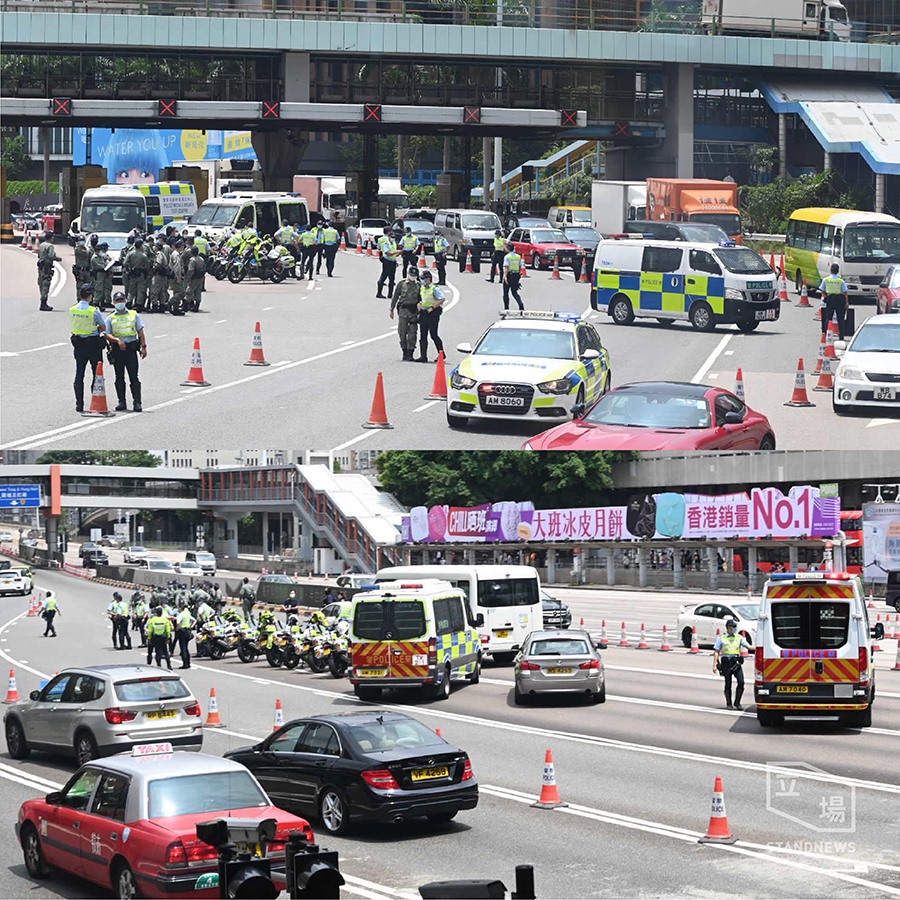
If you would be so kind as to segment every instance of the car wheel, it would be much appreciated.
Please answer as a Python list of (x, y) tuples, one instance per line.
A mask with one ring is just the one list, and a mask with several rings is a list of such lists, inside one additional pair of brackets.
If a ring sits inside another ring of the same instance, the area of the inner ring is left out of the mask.
[(451, 670), (448, 665), (444, 672), (444, 676), (440, 683), (434, 686), (432, 695), (434, 700), (439, 701), (443, 701), (449, 698), (451, 691)]
[(847, 723), (850, 727), (865, 728), (871, 727), (872, 723), (872, 703), (870, 702), (864, 710), (848, 714), (847, 719)]
[(99, 757), (99, 752), (96, 741), (92, 734), (89, 731), (83, 730), (78, 732), (75, 736), (73, 744), (74, 754), (79, 767)]
[(774, 451), (776, 448), (776, 444), (774, 436), (770, 434), (766, 434), (760, 443), (759, 450), (764, 451)]
[(14, 718), (9, 718), (6, 724), (6, 740), (8, 751), (11, 758), (19, 760), (26, 759), (30, 753), (23, 727), (18, 719)]
[(689, 312), (689, 319), (693, 327), (697, 330), (703, 332), (709, 332), (713, 330), (715, 326), (715, 321), (713, 311), (709, 304), (704, 301), (700, 301), (692, 305)]
[(684, 647), (688, 649), (691, 647), (692, 637), (693, 633), (691, 628), (683, 628), (681, 635), (682, 642)]
[(467, 427), (469, 422), (469, 417), (452, 415), (448, 409), (446, 412), (447, 425), (452, 429), (463, 429)]
[(514, 688), (514, 693), (513, 697), (515, 705), (519, 706), (527, 704), (530, 698), (525, 694), (519, 691), (517, 684)]
[(439, 813), (428, 815), (427, 818), (431, 824), (436, 825), (446, 824), (453, 820), (457, 816), (457, 811), (453, 811), (451, 812)]
[(622, 295), (618, 295), (611, 302), (608, 308), (609, 313), (616, 325), (630, 325), (634, 320), (634, 313), (631, 301), (626, 297)]
[(531, 266), (532, 270), (538, 270), (541, 266), (540, 258), (538, 254), (534, 253), (531, 259)]
[(475, 668), (473, 672), (468, 676), (469, 684), (478, 684), (480, 680), (482, 661), (480, 653), (477, 657)]
[(42, 879), (47, 877), (51, 871), (45, 860), (40, 840), (36, 830), (31, 823), (23, 825), (21, 841), (25, 865), (29, 876), (35, 879)]
[(112, 881), (115, 895), (120, 900), (135, 900), (142, 897), (134, 874), (130, 866), (126, 862), (121, 862), (116, 865)]
[(363, 701), (370, 701), (374, 702), (380, 700), (382, 695), (382, 688), (374, 687), (357, 686), (354, 688), (357, 698)]
[(325, 830), (332, 835), (340, 835), (346, 833), (349, 826), (349, 817), (346, 803), (343, 797), (335, 788), (327, 787), (319, 798), (319, 814)]
[(599, 691), (594, 695), (592, 699), (595, 704), (602, 704), (606, 702), (606, 692), (605, 681), (601, 686)]
[(739, 329), (742, 333), (747, 334), (754, 332), (759, 326), (760, 322), (756, 321), (747, 321), (745, 320), (737, 323)]

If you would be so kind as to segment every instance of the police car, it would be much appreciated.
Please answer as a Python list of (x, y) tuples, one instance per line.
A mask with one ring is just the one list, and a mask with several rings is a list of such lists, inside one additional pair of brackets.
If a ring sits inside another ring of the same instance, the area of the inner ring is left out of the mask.
[(591, 403), (609, 390), (611, 379), (609, 355), (595, 327), (583, 321), (578, 315), (548, 311), (502, 312), (501, 320), (492, 324), (473, 347), (466, 342), (457, 346), (458, 351), (468, 354), (450, 374), (446, 415), (450, 428), (464, 427), (470, 418), (502, 421), (523, 420), (547, 423), (568, 418), (575, 407)]

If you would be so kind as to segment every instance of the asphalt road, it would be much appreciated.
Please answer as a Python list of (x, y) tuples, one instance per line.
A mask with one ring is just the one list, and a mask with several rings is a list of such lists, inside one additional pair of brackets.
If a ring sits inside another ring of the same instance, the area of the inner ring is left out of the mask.
[[(728, 891), (756, 897), (900, 897), (900, 793), (896, 764), (900, 722), (900, 674), (891, 673), (895, 644), (889, 640), (877, 660), (879, 695), (871, 730), (841, 729), (820, 721), (761, 731), (750, 708), (743, 713), (724, 710), (719, 680), (711, 674), (711, 656), (611, 648), (605, 653), (609, 701), (600, 707), (565, 701), (518, 708), (512, 704), (511, 670), (487, 666), (480, 685), (457, 688), (446, 703), (425, 702), (410, 694), (395, 703), (469, 751), (481, 791), (479, 807), (438, 830), (416, 823), (390, 828), (369, 828), (341, 839), (323, 838), (322, 843), (340, 852), (346, 897), (415, 897), (418, 884), (441, 878), (498, 877), (511, 888), (516, 863), (534, 864), (538, 897), (719, 896)], [(214, 754), (261, 738), (270, 732), (276, 698), (284, 702), (286, 719), (357, 704), (346, 681), (227, 659), (202, 664), (184, 674), (202, 704), (215, 686), (225, 729), (209, 731), (203, 749)], [(39, 573), (37, 584), (58, 590), (62, 611), (58, 640), (40, 638), (40, 621), (23, 617), (25, 601), (6, 599), (0, 622), (0, 657), (16, 670), (20, 694), (65, 665), (123, 661), (111, 648), (104, 612), (110, 590), (57, 573)], [(0, 798), (10, 829), (17, 804), (66, 780), (73, 767), (64, 759), (37, 754), (20, 763), (3, 755), (0, 764)], [(89, 897), (97, 892), (72, 878), (56, 878), (38, 885), (26, 878), (19, 849), (9, 840), (0, 845), (0, 897)], [(668, 618), (686, 597), (599, 592), (569, 597), (577, 615), (618, 617), (625, 604), (653, 622)], [(732, 847), (696, 843), (707, 824), (715, 776), (722, 775), (730, 827), (740, 841)], [(539, 793), (544, 753), (553, 750), (558, 786), (568, 807), (548, 812), (530, 808)], [(822, 833), (821, 802), (834, 810), (842, 802), (853, 831)], [(823, 770), (786, 771), (799, 763)]]
[[(464, 431), (451, 431), (446, 425), (443, 401), (429, 401), (435, 366), (403, 364), (388, 302), (374, 299), (374, 285), (380, 270), (377, 261), (351, 252), (338, 254), (335, 278), (275, 285), (251, 281), (237, 286), (209, 279), (201, 313), (178, 317), (146, 315), (149, 356), (142, 366), (145, 412), (92, 420), (75, 414), (71, 387), (72, 359), (66, 310), (74, 298), (69, 247), (56, 247), (64, 261), (53, 285), (55, 312), (38, 314), (34, 255), (9, 244), (0, 248), (4, 309), (0, 356), (5, 388), (0, 399), (0, 444), (10, 448), (114, 448), (195, 445), (200, 434), (208, 447), (269, 446), (339, 449), (359, 445), (374, 449), (514, 449), (542, 428), (521, 424), (473, 424)], [(811, 311), (784, 302), (781, 319), (745, 336), (730, 326), (702, 335), (683, 323), (669, 328), (653, 321), (615, 328), (607, 316), (589, 310), (587, 285), (576, 284), (568, 271), (559, 282), (538, 271), (523, 282), (526, 307), (589, 314), (610, 350), (614, 384), (655, 379), (692, 381), (733, 387), (738, 366), (744, 373), (747, 402), (771, 418), (779, 449), (873, 449), (897, 443), (900, 419), (838, 418), (832, 413), (830, 393), (813, 393), (814, 377), (806, 379), (815, 408), (789, 408), (798, 356), (804, 357), (807, 373), (814, 371), (820, 333)], [(476, 340), (502, 309), (500, 287), (485, 283), (485, 274), (461, 274), (449, 267), (449, 297), (441, 328), (450, 367), (461, 359), (456, 344)], [(383, 373), (390, 430), (366, 430), (378, 372)], [(200, 337), (206, 388), (185, 387), (194, 337)], [(255, 322), (260, 320), (268, 368), (246, 368)], [(115, 406), (112, 378), (107, 377), (107, 396)], [(856, 321), (860, 323), (872, 307), (859, 307)]]

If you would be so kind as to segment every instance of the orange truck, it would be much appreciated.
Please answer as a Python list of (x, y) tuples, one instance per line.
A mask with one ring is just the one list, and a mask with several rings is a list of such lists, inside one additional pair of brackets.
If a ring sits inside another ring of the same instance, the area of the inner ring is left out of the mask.
[(738, 207), (737, 185), (733, 182), (698, 179), (660, 179), (648, 178), (646, 183), (647, 189), (647, 219), (655, 221), (694, 222), (718, 225), (736, 242), (742, 243), (742, 230), (740, 213)]

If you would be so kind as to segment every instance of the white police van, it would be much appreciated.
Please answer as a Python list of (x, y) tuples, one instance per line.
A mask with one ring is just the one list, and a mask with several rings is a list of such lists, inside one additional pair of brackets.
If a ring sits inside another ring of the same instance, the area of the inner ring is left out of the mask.
[(593, 310), (606, 310), (616, 324), (629, 325), (638, 317), (651, 317), (664, 324), (687, 319), (697, 330), (710, 331), (718, 324), (736, 324), (743, 333), (753, 332), (763, 321), (776, 321), (780, 314), (780, 302), (777, 297), (775, 273), (761, 256), (751, 249), (728, 242), (718, 244), (665, 241), (631, 238), (601, 240), (596, 252), (590, 299)]

